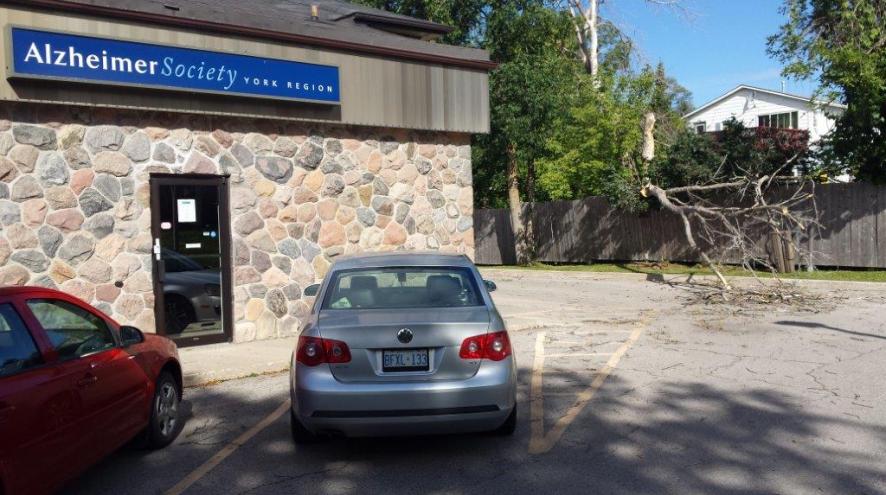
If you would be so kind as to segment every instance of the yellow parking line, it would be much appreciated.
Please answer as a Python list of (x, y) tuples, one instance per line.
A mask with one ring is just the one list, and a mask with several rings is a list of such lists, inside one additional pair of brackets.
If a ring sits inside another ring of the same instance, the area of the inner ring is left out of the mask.
[(575, 420), (595, 394), (599, 390), (625, 353), (638, 339), (648, 320), (644, 319), (631, 333), (627, 340), (613, 353), (607, 363), (596, 375), (590, 386), (585, 390), (577, 394), (576, 401), (546, 435), (544, 430), (543, 376), (544, 358), (544, 332), (537, 336), (531, 384), (530, 396), (531, 436), (528, 450), (530, 454), (540, 454), (548, 452), (557, 443), (571, 423)]
[(185, 491), (191, 486), (198, 481), (233, 453), (257, 434), (269, 426), (286, 412), (290, 407), (290, 400), (288, 399), (270, 414), (229, 443), (209, 459), (188, 475), (174, 486), (165, 492), (164, 495), (179, 495)]
[(531, 420), (530, 427), (531, 431), (530, 452), (532, 452), (532, 446), (535, 441), (544, 437), (544, 425), (543, 418), (544, 414), (542, 388), (542, 370), (544, 363), (544, 348), (545, 332), (540, 332), (537, 336), (535, 347), (535, 353), (530, 388), (530, 414)]

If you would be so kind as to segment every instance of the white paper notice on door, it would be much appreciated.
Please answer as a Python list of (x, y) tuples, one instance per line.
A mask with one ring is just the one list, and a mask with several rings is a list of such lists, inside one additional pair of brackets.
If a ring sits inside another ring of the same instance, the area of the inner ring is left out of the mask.
[(196, 199), (177, 199), (177, 217), (178, 223), (191, 223), (196, 222)]

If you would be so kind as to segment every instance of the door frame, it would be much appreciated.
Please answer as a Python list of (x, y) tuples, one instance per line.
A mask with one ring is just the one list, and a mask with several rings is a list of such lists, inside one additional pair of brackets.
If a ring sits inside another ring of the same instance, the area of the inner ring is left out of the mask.
[(191, 174), (164, 174), (151, 174), (149, 178), (151, 219), (152, 249), (151, 253), (152, 265), (152, 279), (155, 299), (154, 310), (157, 334), (166, 336), (163, 292), (159, 277), (159, 269), (157, 255), (153, 250), (160, 235), (160, 201), (159, 186), (166, 185), (217, 186), (219, 191), (218, 199), (219, 219), (219, 235), (221, 264), (222, 334), (187, 338), (175, 338), (178, 347), (184, 347), (232, 341), (233, 331), (233, 286), (232, 259), (229, 195), (229, 175)]

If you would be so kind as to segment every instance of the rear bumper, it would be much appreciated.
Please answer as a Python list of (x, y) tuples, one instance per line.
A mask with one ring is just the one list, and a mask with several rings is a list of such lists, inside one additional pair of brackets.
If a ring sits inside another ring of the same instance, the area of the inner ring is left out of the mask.
[(332, 431), (351, 436), (377, 436), (469, 432), (495, 429), (505, 421), (515, 405), (516, 395), (516, 373), (513, 357), (498, 362), (484, 361), (475, 375), (465, 380), (373, 383), (346, 383), (335, 380), (326, 364), (309, 368), (295, 363), (291, 372), (291, 390), (293, 411), (306, 428), (315, 432)]

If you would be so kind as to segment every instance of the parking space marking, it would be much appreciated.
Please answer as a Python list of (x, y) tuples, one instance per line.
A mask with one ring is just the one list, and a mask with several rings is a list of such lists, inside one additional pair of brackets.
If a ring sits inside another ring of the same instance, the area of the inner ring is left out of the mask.
[(544, 351), (545, 332), (541, 332), (537, 335), (530, 387), (530, 414), (531, 436), (528, 450), (529, 454), (540, 454), (548, 452), (554, 447), (570, 424), (574, 421), (602, 386), (627, 350), (636, 342), (644, 329), (648, 320), (644, 318), (633, 330), (626, 341), (612, 354), (606, 364), (595, 376), (589, 387), (576, 395), (576, 401), (567, 411), (565, 415), (559, 418), (551, 430), (545, 434), (544, 427), (544, 413), (543, 372), (545, 356)]
[(164, 495), (180, 495), (212, 470), (243, 445), (286, 413), (290, 406), (290, 399), (286, 399), (277, 409), (226, 445), (208, 460), (201, 465), (189, 474), (174, 486), (165, 492)]
[(544, 439), (544, 423), (543, 419), (544, 415), (542, 390), (543, 380), (542, 370), (544, 363), (544, 343), (546, 332), (539, 332), (536, 339), (535, 350), (530, 386), (530, 430), (531, 434), (530, 447), (530, 453), (533, 453), (533, 445), (540, 439)]

